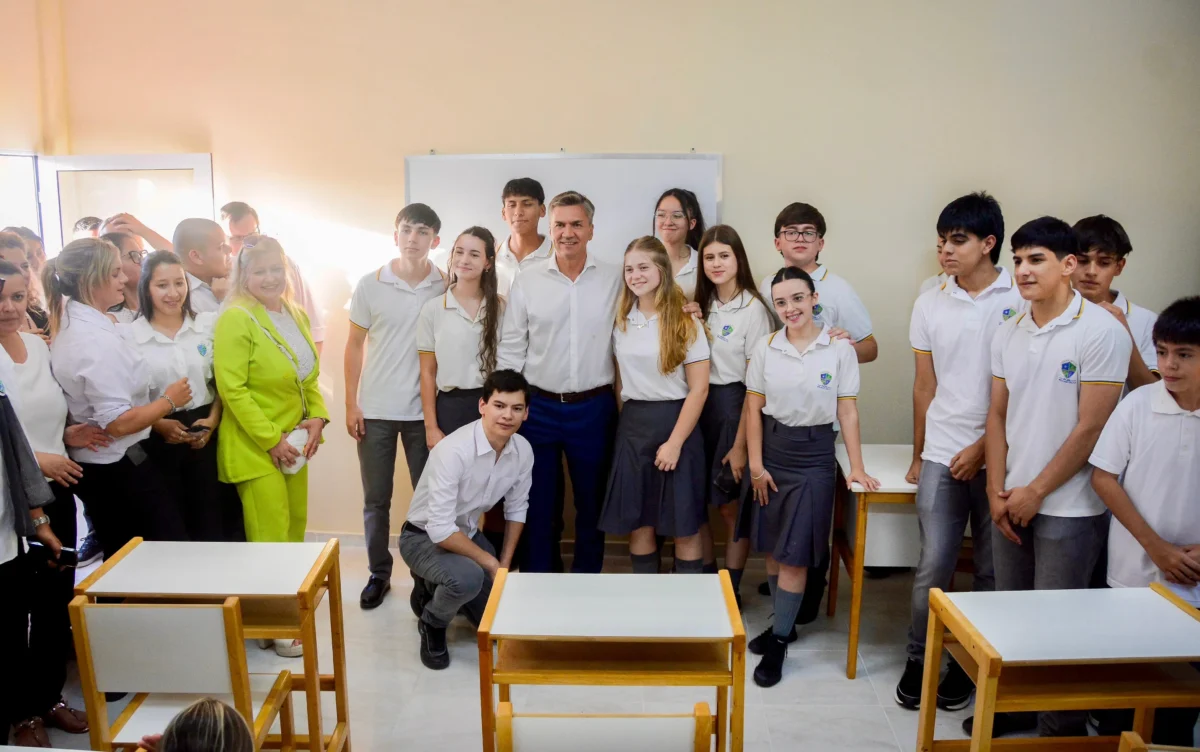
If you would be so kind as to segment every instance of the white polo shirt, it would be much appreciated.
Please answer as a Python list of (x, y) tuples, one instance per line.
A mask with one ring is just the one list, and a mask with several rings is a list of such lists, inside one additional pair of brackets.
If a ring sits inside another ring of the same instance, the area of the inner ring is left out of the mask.
[[(1079, 421), (1079, 396), (1082, 383), (1124, 385), (1132, 347), (1128, 334), (1116, 319), (1100, 306), (1087, 303), (1078, 292), (1062, 314), (1039, 329), (1028, 312), (1006, 321), (992, 341), (992, 375), (1005, 381), (1009, 392), (1006, 422), (1008, 445), (1005, 488), (1010, 489), (1027, 485), (1038, 476), (1062, 446)], [(1051, 516), (1068, 517), (1094, 516), (1105, 512), (1104, 504), (1091, 488), (1087, 465), (1045, 498), (1039, 513)]]
[(16, 364), (0, 346), (0, 360), (7, 375), (0, 375), (0, 379), (29, 442), (35, 452), (67, 456), (64, 438), (67, 414), (67, 403), (62, 390), (51, 371), (49, 348), (41, 337), (27, 332), (19, 332), (27, 352), (24, 364)]
[(710, 347), (711, 351), (710, 384), (721, 385), (745, 381), (746, 369), (756, 345), (772, 331), (774, 324), (769, 310), (757, 297), (747, 291), (742, 291), (723, 305), (714, 299), (710, 308), (707, 323), (712, 336)]
[(513, 281), (521, 272), (529, 268), (538, 262), (549, 259), (552, 249), (551, 239), (547, 234), (539, 247), (519, 261), (510, 249), (508, 237), (503, 241), (497, 250), (495, 263), (497, 272), (498, 290), (501, 295), (507, 296)]
[(358, 394), (360, 406), (366, 419), (406, 421), (423, 419), (419, 383), (419, 359), (416, 346), (418, 322), (421, 309), (426, 302), (439, 296), (446, 290), (442, 273), (432, 263), (426, 277), (414, 288), (394, 274), (390, 263), (360, 279), (352, 295), (349, 318), (351, 324), (367, 332), (367, 351)]
[[(1200, 542), (1200, 411), (1183, 411), (1162, 381), (1135, 389), (1115, 408), (1088, 462), (1102, 470), (1123, 477), (1122, 485), (1140, 514), (1159, 536), (1178, 547)], [(1165, 582), (1163, 575), (1139, 543), (1117, 519), (1113, 516), (1108, 542), (1108, 584), (1113, 587), (1146, 587), (1154, 581)], [(1194, 605), (1200, 606), (1200, 586), (1191, 587), (1167, 584)]]
[(149, 371), (151, 400), (161, 397), (168, 386), (181, 378), (187, 378), (193, 399), (185, 405), (178, 405), (179, 409), (192, 409), (211, 404), (216, 396), (213, 379), (213, 341), (216, 313), (201, 313), (194, 317), (186, 317), (182, 326), (173, 339), (155, 330), (147, 319), (140, 317), (130, 324), (117, 325), (118, 333), (140, 352)]
[(1132, 333), (1136, 348), (1148, 369), (1158, 374), (1157, 354), (1153, 339), (1153, 328), (1158, 315), (1149, 310), (1131, 303), (1121, 292), (1117, 291), (1113, 305), (1124, 313)]
[(680, 286), (687, 300), (694, 300), (699, 271), (699, 260), (700, 256), (697, 251), (689, 246), (688, 249), (690, 253), (688, 261), (686, 263), (674, 277), (676, 283)]
[(692, 319), (697, 336), (687, 351), (684, 362), (668, 374), (663, 374), (659, 367), (659, 320), (657, 314), (648, 320), (635, 305), (627, 316), (625, 332), (614, 326), (612, 332), (614, 352), (621, 375), (621, 400), (666, 401), (686, 399), (689, 390), (684, 366), (709, 360), (709, 344), (702, 325), (698, 320)]
[(763, 412), (788, 426), (811, 426), (835, 423), (838, 399), (856, 399), (859, 389), (859, 368), (856, 354), (851, 344), (844, 339), (830, 339), (828, 323), (816, 339), (800, 353), (788, 339), (783, 328), (763, 338), (757, 343), (746, 374), (747, 391), (765, 397)]
[(930, 289), (938, 288), (946, 282), (948, 278), (947, 274), (943, 272), (925, 279), (920, 285), (919, 288), (918, 296), (922, 295)]
[(484, 379), (479, 356), (486, 302), (482, 302), (474, 318), (469, 317), (450, 289), (440, 296), (427, 301), (420, 311), (417, 329), (417, 348), (419, 353), (433, 354), (437, 362), (436, 386), (439, 391), (482, 388)]
[(193, 311), (198, 314), (203, 313), (219, 313), (221, 303), (214, 294), (210, 284), (204, 282), (189, 272), (184, 272), (189, 286), (189, 298)]
[[(813, 309), (813, 318), (816, 323), (846, 330), (854, 342), (860, 342), (870, 338), (873, 332), (870, 317), (865, 306), (853, 288), (846, 280), (831, 272), (823, 265), (819, 265), (811, 274), (819, 297), (819, 302)], [(771, 282), (776, 274), (771, 274), (763, 279), (759, 286), (765, 300), (771, 303), (771, 314), (775, 315), (771, 290)], [(780, 324), (779, 318), (775, 316), (775, 323)]]
[(612, 334), (618, 298), (624, 283), (621, 268), (600, 261), (589, 250), (582, 273), (573, 281), (559, 271), (556, 252), (543, 263), (532, 264), (515, 279), (508, 298), (498, 358), (498, 367), (522, 371), (531, 385), (553, 393), (578, 393), (613, 383)]
[(937, 381), (935, 394), (925, 417), (925, 442), (921, 456), (923, 460), (949, 466), (953, 456), (983, 437), (990, 401), (991, 383), (991, 341), (1002, 324), (1025, 310), (1026, 305), (1007, 270), (1003, 268), (994, 282), (972, 299), (952, 275), (940, 286), (920, 296), (914, 306), (910, 324), (910, 340), (913, 351), (931, 355)]

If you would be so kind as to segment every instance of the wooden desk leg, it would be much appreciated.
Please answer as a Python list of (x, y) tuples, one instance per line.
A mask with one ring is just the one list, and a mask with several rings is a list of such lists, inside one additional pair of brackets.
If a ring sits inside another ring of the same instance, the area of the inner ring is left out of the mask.
[(729, 695), (728, 688), (723, 686), (718, 686), (716, 692), (717, 696), (716, 703), (716, 723), (715, 727), (716, 741), (716, 752), (726, 752), (728, 740), (728, 717)]
[(735, 641), (733, 647), (733, 671), (732, 704), (730, 714), (730, 724), (731, 752), (743, 752), (745, 715), (745, 642), (744, 637), (738, 637)]
[(486, 635), (481, 634), (478, 639), (479, 653), (482, 749), (483, 752), (494, 752), (495, 748), (494, 700), (492, 687), (493, 665), (493, 653), (490, 638)]
[(315, 623), (315, 608), (306, 595), (301, 611), (301, 625), (304, 671), (306, 686), (306, 709), (308, 717), (309, 735), (309, 749), (315, 752), (324, 748), (324, 738), (322, 732), (321, 696), (320, 675), (318, 661), (318, 646)]
[(856, 531), (854, 547), (854, 571), (851, 576), (852, 587), (849, 636), (847, 664), (847, 678), (852, 679), (856, 678), (857, 658), (861, 615), (867, 524), (868, 495), (860, 492), (857, 497)]
[(498, 702), (511, 702), (510, 695), (510, 685), (504, 684), (498, 686), (498, 695), (499, 693)]
[(917, 752), (932, 752), (934, 741), (936, 713), (936, 695), (940, 672), (940, 658), (942, 653), (945, 628), (938, 612), (931, 608), (928, 621), (925, 661), (925, 670), (923, 675), (917, 737)]
[(998, 681), (998, 677), (987, 677), (987, 666), (982, 666), (977, 677), (973, 725), (970, 752), (990, 752), (992, 745), (993, 728)]
[(1153, 734), (1155, 708), (1135, 708), (1132, 730), (1141, 736), (1143, 740), (1151, 741)]
[(345, 726), (343, 752), (351, 752), (351, 737), (348, 716), (348, 697), (346, 669), (345, 641), (340, 572), (340, 557), (335, 555), (328, 579), (328, 597), (331, 631), (336, 716), (337, 724)]

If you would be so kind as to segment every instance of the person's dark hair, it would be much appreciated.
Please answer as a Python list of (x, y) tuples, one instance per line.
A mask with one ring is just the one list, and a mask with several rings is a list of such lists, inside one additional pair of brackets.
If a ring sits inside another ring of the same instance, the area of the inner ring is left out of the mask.
[(220, 215), (223, 221), (231, 220), (235, 222), (241, 221), (247, 216), (251, 216), (254, 218), (256, 225), (260, 222), (259, 217), (255, 209), (245, 202), (237, 201), (233, 201), (221, 206)]
[(109, 232), (99, 236), (100, 239), (107, 241), (117, 248), (119, 256), (124, 257), (124, 252), (122, 249), (122, 241), (133, 239), (133, 236), (128, 233), (122, 232)]
[(157, 746), (158, 752), (253, 752), (254, 746), (252, 733), (245, 719), (233, 708), (217, 699), (205, 698), (194, 703), (183, 710), (170, 721)]
[(526, 406), (528, 407), (531, 397), (531, 389), (527, 380), (520, 372), (509, 369), (502, 369), (491, 372), (484, 381), (482, 398), (486, 403), (494, 393), (511, 393), (520, 392), (524, 394)]
[[(479, 226), (472, 226), (463, 231), (456, 239), (447, 264), (453, 269), (453, 248), (463, 236), (471, 236), (483, 241), (485, 248), (485, 258), (490, 265), (483, 273), (480, 282), (484, 305), (483, 318), (481, 322), (482, 330), (478, 354), (481, 373), (485, 375), (493, 371), (496, 365), (500, 323), (502, 319), (501, 300), (498, 291), (498, 282), (496, 264), (496, 242), (492, 233), (486, 228)], [(452, 270), (450, 277), (451, 285), (457, 280)]]
[[(698, 249), (706, 228), (699, 202), (695, 194), (691, 191), (680, 188), (672, 188), (663, 192), (655, 204), (655, 213), (666, 197), (673, 197), (679, 202), (688, 220), (695, 220), (696, 225), (688, 231), (685, 241), (688, 246), (694, 249)], [(655, 228), (652, 223), (652, 234)]]
[(0, 259), (0, 277), (20, 276), (24, 275), (18, 267), (5, 260)]
[(714, 243), (726, 244), (732, 249), (737, 265), (737, 269), (735, 278), (739, 293), (744, 291), (756, 298), (771, 312), (772, 307), (761, 295), (757, 289), (744, 245), (737, 231), (729, 225), (722, 224), (708, 228), (700, 239), (697, 250), (700, 255), (699, 263), (700, 271), (697, 280), (695, 298), (701, 309), (701, 318), (706, 322), (716, 295), (716, 287), (703, 271), (703, 253), (708, 246)]
[(185, 218), (179, 222), (173, 234), (172, 243), (173, 248), (180, 260), (185, 260), (190, 250), (201, 250), (207, 242), (209, 233), (215, 228), (221, 230), (221, 226), (207, 218)]
[(1177, 300), (1164, 309), (1155, 322), (1152, 332), (1152, 337), (1155, 344), (1191, 345), (1200, 346), (1200, 296), (1189, 296)]
[(539, 205), (545, 205), (545, 192), (539, 181), (528, 177), (509, 180), (505, 185), (502, 192), (502, 202), (513, 197), (527, 197), (536, 199)]
[(17, 233), (9, 231), (0, 231), (0, 249), (12, 249), (19, 250), (27, 254), (28, 252), (25, 242)]
[[(182, 262), (179, 256), (172, 251), (164, 250), (151, 252), (143, 261), (142, 270), (138, 285), (139, 314), (149, 321), (153, 320), (154, 308), (150, 291), (152, 278), (158, 266), (171, 265), (182, 266)], [(190, 304), (190, 288), (185, 294), (182, 306), (183, 316), (194, 318), (195, 314)]]
[(20, 226), (11, 226), (3, 228), (2, 232), (10, 232), (15, 233), (21, 237), (24, 241), (31, 241), (43, 244), (43, 239), (36, 233), (28, 227)]
[(103, 222), (100, 218), (92, 216), (86, 216), (76, 221), (73, 228), (73, 232), (82, 232), (86, 231), (91, 232), (97, 231)]
[(811, 292), (815, 292), (815, 284), (809, 273), (797, 267), (783, 267), (774, 276), (771, 283), (772, 293), (774, 286), (788, 280), (800, 280), (804, 282)]
[(1121, 224), (1108, 216), (1102, 214), (1083, 218), (1072, 227), (1080, 239), (1080, 252), (1085, 253), (1096, 251), (1113, 254), (1119, 259), (1126, 257), (1133, 249), (1128, 235)]
[(822, 239), (826, 234), (826, 222), (820, 211), (810, 204), (797, 202), (788, 205), (777, 215), (774, 226), (774, 236), (778, 237), (783, 228), (792, 225), (813, 225)]
[(993, 264), (998, 263), (1004, 238), (1004, 221), (1000, 203), (987, 192), (979, 191), (958, 198), (948, 204), (942, 211), (937, 221), (937, 232), (939, 236), (945, 236), (957, 231), (976, 235), (981, 241), (992, 235), (996, 243), (989, 253)]
[(1023, 224), (1012, 236), (1011, 245), (1013, 252), (1034, 247), (1042, 247), (1052, 252), (1060, 261), (1070, 255), (1078, 255), (1080, 251), (1079, 235), (1064, 221), (1054, 217), (1044, 216)]
[(413, 203), (406, 206), (397, 214), (394, 225), (397, 230), (402, 221), (411, 224), (422, 224), (431, 228), (435, 235), (440, 234), (441, 220), (433, 209), (424, 203)]

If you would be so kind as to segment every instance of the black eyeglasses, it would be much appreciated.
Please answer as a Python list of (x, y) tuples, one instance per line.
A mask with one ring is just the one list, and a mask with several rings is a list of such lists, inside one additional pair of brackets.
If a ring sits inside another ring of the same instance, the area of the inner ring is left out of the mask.
[(126, 253), (126, 257), (132, 262), (140, 265), (144, 259), (146, 254), (145, 251), (139, 250), (131, 250)]
[(811, 242), (818, 238), (820, 234), (815, 230), (809, 229), (805, 230), (785, 229), (780, 234), (787, 242), (795, 242), (801, 238), (807, 242)]

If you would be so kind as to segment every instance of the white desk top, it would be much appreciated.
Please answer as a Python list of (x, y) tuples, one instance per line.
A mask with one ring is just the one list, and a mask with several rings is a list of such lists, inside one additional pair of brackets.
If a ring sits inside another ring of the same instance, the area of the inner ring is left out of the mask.
[(1090, 590), (947, 593), (949, 599), (996, 650), (1005, 664), (1020, 663), (1031, 664), (1109, 662), (1124, 663), (1200, 659), (1200, 622), (1149, 588), (1115, 588)]
[(325, 547), (325, 543), (245, 543), (144, 541), (87, 589), (89, 595), (123, 594), (128, 595), (157, 594), (207, 596), (244, 596), (277, 597), (295, 596)]
[[(862, 449), (864, 466), (867, 473), (880, 481), (881, 486), (875, 493), (916, 494), (917, 486), (909, 483), (904, 479), (911, 465), (913, 448), (911, 444), (863, 444)], [(850, 470), (849, 458), (844, 444), (839, 443), (836, 447), (837, 460), (844, 474), (848, 474)], [(850, 489), (855, 492), (862, 492), (861, 486), (855, 482)]]
[(511, 573), (507, 577), (491, 631), (493, 637), (536, 637), (570, 639), (625, 639), (697, 641), (731, 639), (733, 635), (730, 619), (718, 575), (551, 574)]

